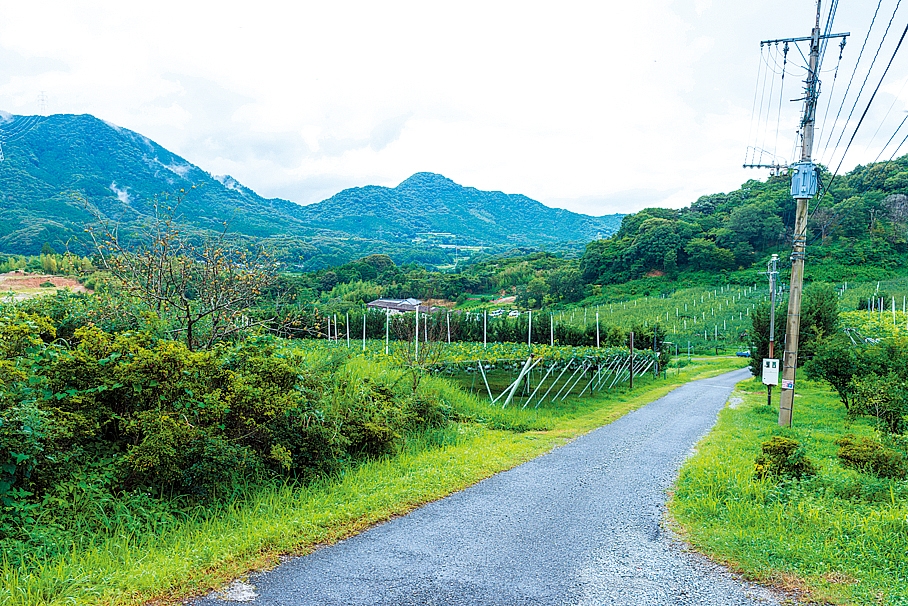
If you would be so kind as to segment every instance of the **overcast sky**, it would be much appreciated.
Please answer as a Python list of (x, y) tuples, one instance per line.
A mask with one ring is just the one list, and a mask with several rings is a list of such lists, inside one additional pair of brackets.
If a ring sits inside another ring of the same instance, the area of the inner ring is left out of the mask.
[[(88, 113), (145, 135), (215, 175), (229, 174), (263, 195), (311, 204), (347, 187), (372, 184), (393, 186), (417, 171), (438, 172), (464, 185), (528, 195), (545, 203), (595, 215), (633, 211), (649, 205), (684, 206), (704, 194), (732, 190), (749, 178), (765, 178), (766, 171), (742, 170), (746, 147), (755, 141), (789, 160), (800, 109), (801, 56), (792, 47), (780, 113), (778, 85), (763, 108), (768, 128), (755, 129), (752, 114), (762, 39), (810, 35), (816, 3), (808, 0), (653, 0), (577, 2), (215, 2), (48, 2), (0, 1), (0, 109), (17, 114), (40, 114), (43, 90), (47, 113)], [(908, 49), (902, 49), (845, 161), (844, 169), (875, 158), (908, 109)], [(874, 0), (841, 0), (833, 30), (851, 32), (833, 91), (838, 47), (831, 43), (826, 57), (820, 118), (832, 91), (831, 125), (877, 4)], [(897, 0), (881, 0), (882, 7), (843, 112), (846, 116)], [(908, 6), (900, 8), (863, 94), (868, 99), (908, 19)], [(839, 131), (827, 147), (819, 143), (821, 161), (833, 161)], [(852, 129), (866, 104), (861, 100), (850, 123)], [(849, 129), (838, 148), (840, 154), (851, 134)], [(775, 118), (781, 116), (777, 140)]]

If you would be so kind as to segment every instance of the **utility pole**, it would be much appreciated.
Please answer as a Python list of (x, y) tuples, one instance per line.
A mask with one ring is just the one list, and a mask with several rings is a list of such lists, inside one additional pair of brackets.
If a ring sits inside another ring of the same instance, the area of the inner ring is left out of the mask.
[(780, 407), (778, 422), (782, 426), (790, 426), (792, 421), (792, 410), (797, 363), (802, 289), (806, 251), (806, 233), (809, 201), (818, 193), (818, 171), (812, 157), (816, 108), (820, 90), (819, 83), (821, 42), (828, 39), (845, 37), (850, 34), (822, 34), (820, 26), (821, 0), (817, 0), (817, 6), (815, 24), (809, 37), (761, 41), (761, 45), (766, 44), (809, 42), (810, 46), (801, 127), (801, 160), (790, 166), (791, 182), (791, 195), (796, 201), (796, 208), (791, 259), (792, 265), (786, 328), (785, 349), (783, 356)]
[[(777, 292), (776, 282), (778, 275), (777, 265), (778, 263), (778, 255), (773, 253), (771, 259), (768, 264), (767, 273), (769, 278), (770, 294), (770, 316), (769, 339), (769, 348), (768, 355), (769, 359), (774, 359), (775, 333), (776, 290)], [(772, 406), (772, 384), (767, 384), (767, 405)]]

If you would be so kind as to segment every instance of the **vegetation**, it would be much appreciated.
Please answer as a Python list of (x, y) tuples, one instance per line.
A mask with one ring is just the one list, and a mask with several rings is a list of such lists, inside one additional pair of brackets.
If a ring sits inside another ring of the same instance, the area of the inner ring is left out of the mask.
[[(405, 381), (410, 369), (391, 357), (311, 341), (298, 343), (261, 335), (196, 351), (156, 330), (162, 324), (152, 316), (103, 308), (106, 302), (129, 305), (129, 298), (59, 294), (5, 306), (0, 317), (0, 540), (4, 555), (0, 598), (10, 604), (126, 602), (191, 588), (205, 588), (268, 554), (311, 548), (318, 541), (332, 540), (537, 454), (560, 440), (613, 418), (647, 399), (619, 391), (531, 410), (491, 408), (438, 375)], [(653, 395), (691, 375), (670, 375)], [(448, 463), (428, 473), (442, 455)], [(520, 433), (545, 431), (528, 440)], [(653, 383), (652, 374), (640, 378), (644, 385)], [(223, 537), (245, 536), (234, 544)], [(412, 467), (422, 470), (414, 483)]]
[[(137, 133), (107, 123), (91, 116), (57, 115), (37, 118), (31, 130), (3, 146), (6, 158), (0, 170), (0, 195), (4, 201), (5, 220), (0, 227), (0, 252), (21, 255), (38, 255), (46, 241), (57, 250), (83, 254), (94, 252), (83, 231), (97, 213), (119, 226), (123, 241), (140, 232), (154, 215), (153, 200), (163, 192), (195, 189), (180, 210), (187, 231), (203, 236), (221, 232), (224, 223), (251, 244), (265, 244), (276, 259), (300, 271), (334, 266), (373, 253), (388, 253), (398, 262), (438, 266), (449, 265), (475, 251), (452, 246), (474, 245), (496, 253), (517, 245), (577, 251), (599, 232), (611, 234), (621, 216), (590, 217), (547, 207), (524, 196), (487, 192), (460, 186), (439, 175), (418, 173), (394, 189), (372, 186), (346, 190), (325, 201), (307, 206), (280, 199), (265, 199), (228, 176), (214, 177)], [(437, 237), (426, 232), (443, 232), (451, 235)]]
[[(749, 267), (771, 252), (783, 253), (788, 249), (794, 218), (794, 200), (790, 197), (788, 176), (769, 177), (766, 182), (748, 181), (738, 191), (701, 197), (689, 207), (677, 210), (650, 208), (625, 217), (618, 232), (609, 239), (595, 241), (588, 245), (580, 265), (585, 283), (616, 284), (650, 275), (664, 275), (672, 280), (681, 274), (701, 271), (726, 272)], [(908, 264), (908, 197), (901, 193), (908, 176), (908, 156), (895, 161), (861, 166), (838, 179), (812, 212), (808, 226), (808, 243), (811, 256), (810, 276), (813, 280), (830, 281), (881, 279)], [(829, 182), (831, 175), (824, 172), (821, 178)]]
[[(688, 539), (699, 549), (753, 578), (799, 592), (803, 599), (840, 604), (903, 604), (908, 591), (908, 534), (905, 529), (908, 506), (908, 483), (894, 472), (908, 445), (901, 437), (879, 432), (873, 419), (850, 416), (835, 393), (824, 385), (801, 379), (794, 411), (794, 428), (782, 429), (776, 425), (777, 410), (765, 404), (765, 389), (757, 381), (740, 383), (732, 405), (721, 412), (717, 426), (697, 447), (696, 454), (683, 466), (669, 509)], [(796, 443), (815, 466), (816, 474), (801, 474), (801, 479), (777, 474), (755, 478), (754, 463), (764, 442)], [(865, 444), (875, 444), (871, 454)]]

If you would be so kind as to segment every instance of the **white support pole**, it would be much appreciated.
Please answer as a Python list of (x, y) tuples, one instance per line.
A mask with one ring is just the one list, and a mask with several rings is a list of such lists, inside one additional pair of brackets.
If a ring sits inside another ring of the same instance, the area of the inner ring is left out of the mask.
[(389, 333), (390, 313), (390, 309), (386, 309), (386, 319), (385, 342), (385, 355), (389, 355), (390, 352), (389, 347)]
[(561, 378), (569, 368), (571, 364), (571, 361), (568, 361), (562, 370), (540, 399), (537, 401), (536, 408), (543, 402)]
[(424, 341), (428, 343), (428, 326), (427, 328), (428, 313), (424, 313), (423, 317), (424, 323)]
[(528, 315), (528, 342), (527, 340), (528, 347), (531, 347), (532, 343), (532, 310), (529, 310)]
[(327, 332), (326, 334), (329, 341), (330, 341), (331, 337), (331, 317), (327, 315)]
[[(580, 369), (580, 373), (562, 397), (560, 401), (564, 401), (570, 394), (583, 377), (585, 372), (591, 367), (591, 363), (585, 362)], [(579, 394), (582, 395), (583, 391)]]
[(365, 352), (366, 348), (366, 313), (364, 310), (363, 317), (363, 322), (362, 345), (362, 351)]
[(415, 345), (415, 357), (418, 362), (419, 348), (419, 307), (418, 303), (416, 307), (415, 324), (415, 337), (414, 341)]
[(349, 349), (350, 345), (350, 333), (349, 316), (349, 312), (347, 312), (345, 316), (345, 327), (347, 346)]
[(515, 394), (518, 387), (522, 381), (526, 373), (537, 364), (541, 362), (541, 358), (537, 359), (534, 365), (532, 356), (529, 356), (517, 378), (512, 384), (510, 388), (510, 391), (502, 406), (503, 409), (509, 404)]
[(550, 346), (554, 346), (554, 313), (550, 314)]
[(600, 349), (600, 334), (599, 317), (599, 313), (597, 310), (596, 315), (596, 347)]
[(479, 362), (479, 368), (483, 378), (484, 383), (487, 389), (488, 394), (491, 402), (494, 403), (495, 400), (492, 395), (489, 384), (487, 380), (482, 359)]
[(486, 348), (487, 344), (487, 310), (483, 310), (483, 348)]
[(337, 316), (338, 315), (334, 314), (334, 339), (336, 343), (338, 340), (338, 323)]
[(529, 403), (530, 403), (544, 383), (544, 382), (558, 365), (552, 364), (542, 379), (530, 395), (526, 402), (523, 404), (522, 408), (526, 408)]
[(447, 336), (447, 343), (450, 344), (451, 342), (451, 337), (450, 316), (450, 312), (449, 309), (446, 313)]

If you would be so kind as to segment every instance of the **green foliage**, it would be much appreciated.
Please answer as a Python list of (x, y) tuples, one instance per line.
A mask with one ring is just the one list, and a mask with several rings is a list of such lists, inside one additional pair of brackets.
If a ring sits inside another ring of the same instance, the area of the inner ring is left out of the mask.
[[(822, 283), (813, 283), (804, 288), (799, 335), (798, 357), (799, 365), (814, 357), (825, 337), (836, 335), (839, 313), (838, 308), (839, 300), (834, 286)], [(762, 358), (768, 358), (770, 322), (770, 306), (765, 302), (756, 307), (751, 315), (752, 325), (750, 334), (753, 348), (753, 354), (750, 362), (752, 374), (758, 377), (761, 373)], [(775, 337), (775, 356), (780, 359), (784, 345), (785, 323), (787, 312), (787, 302), (778, 302), (776, 310)], [(835, 352), (827, 346), (824, 351), (827, 355)], [(835, 340), (834, 344), (839, 345), (841, 341)], [(819, 372), (822, 365), (816, 367)]]
[[(74, 477), (83, 477), (110, 499), (119, 494), (182, 495), (204, 501), (228, 496), (247, 482), (280, 476), (310, 480), (361, 458), (392, 453), (409, 434), (448, 423), (451, 407), (438, 392), (404, 389), (386, 362), (298, 351), (267, 337), (246, 339), (241, 344), (194, 352), (181, 342), (159, 339), (149, 332), (106, 332), (90, 323), (72, 330), (71, 342), (53, 341), (56, 332), (50, 319), (12, 307), (0, 316), (0, 536), (20, 537), (35, 516), (50, 514)], [(68, 326), (71, 319), (63, 315), (60, 323)]]
[(839, 446), (838, 457), (844, 466), (863, 472), (871, 473), (881, 478), (904, 479), (908, 473), (908, 462), (902, 453), (894, 449), (886, 447), (878, 441), (867, 437), (858, 437), (848, 434), (835, 442)]
[[(586, 283), (617, 284), (647, 276), (702, 271), (719, 272), (751, 267), (753, 263), (788, 242), (793, 225), (793, 206), (787, 177), (770, 177), (766, 182), (750, 181), (734, 192), (702, 197), (689, 207), (678, 210), (646, 209), (624, 218), (618, 232), (608, 239), (590, 242), (579, 264)], [(893, 162), (860, 167), (838, 178), (817, 212), (812, 213), (807, 226), (813, 279), (830, 281), (878, 279), (908, 263), (908, 198), (893, 187), (908, 175), (908, 156)], [(897, 179), (868, 179), (867, 174), (899, 174)]]
[[(871, 419), (849, 417), (836, 394), (823, 384), (800, 380), (793, 426), (782, 435), (798, 442), (815, 464), (817, 474), (795, 481), (754, 481), (754, 459), (764, 443), (775, 435), (777, 410), (766, 406), (765, 388), (754, 380), (738, 384), (737, 404), (724, 408), (713, 431), (697, 445), (694, 455), (683, 466), (669, 506), (673, 518), (681, 525), (687, 539), (700, 551), (719, 561), (735, 563), (736, 568), (749, 577), (774, 585), (782, 577), (788, 584), (801, 586), (814, 602), (836, 604), (902, 604), (908, 592), (908, 534), (904, 533), (908, 508), (908, 481), (891, 478), (881, 478), (849, 468), (838, 456), (841, 447), (836, 443), (845, 434), (881, 442)], [(883, 444), (904, 452), (906, 444), (903, 439), (884, 438)]]
[(762, 452), (755, 461), (755, 477), (760, 479), (769, 478), (779, 479), (788, 478), (800, 479), (816, 474), (816, 466), (806, 455), (805, 449), (795, 440), (781, 436), (775, 436), (761, 445)]
[(64, 249), (83, 254), (93, 249), (83, 233), (95, 210), (119, 225), (124, 240), (141, 233), (147, 220), (155, 216), (151, 204), (155, 195), (200, 187), (182, 210), (189, 231), (202, 237), (221, 230), (224, 222), (229, 222), (231, 231), (259, 244), (265, 242), (275, 255), (293, 269), (311, 270), (339, 265), (370, 254), (390, 255), (399, 263), (415, 262), (426, 265), (449, 265), (469, 251), (443, 248), (438, 244), (476, 245), (498, 253), (517, 245), (576, 250), (599, 233), (611, 234), (621, 216), (591, 217), (548, 207), (526, 197), (463, 187), (439, 175), (418, 172), (395, 188), (370, 186), (345, 190), (321, 202), (304, 206), (282, 199), (265, 199), (228, 176), (216, 178), (137, 133), (107, 123), (88, 115), (56, 115), (39, 118), (19, 140), (5, 143), (4, 171), (0, 171), (0, 190), (9, 220), (0, 225), (0, 250), (19, 255), (52, 255)]
[(852, 379), (854, 392), (854, 403), (852, 409), (856, 413), (869, 415), (877, 418), (880, 424), (888, 431), (893, 434), (902, 433), (906, 428), (908, 412), (908, 382), (893, 370), (882, 376), (873, 372)]
[(852, 380), (855, 375), (861, 371), (858, 353), (859, 352), (845, 335), (836, 335), (821, 340), (817, 345), (814, 356), (804, 368), (808, 376), (827, 381), (835, 389), (846, 409), (850, 411), (854, 390)]

